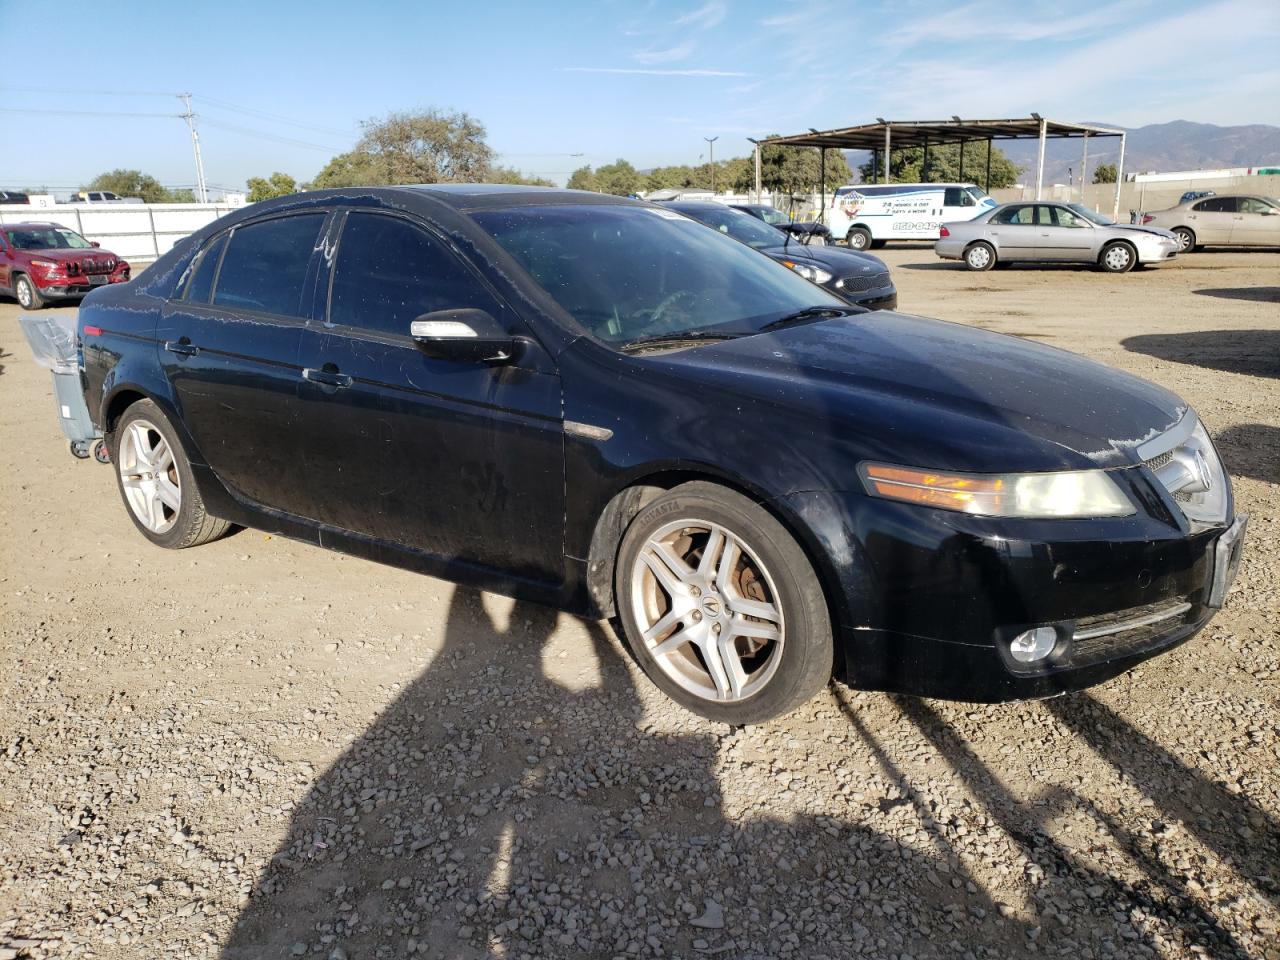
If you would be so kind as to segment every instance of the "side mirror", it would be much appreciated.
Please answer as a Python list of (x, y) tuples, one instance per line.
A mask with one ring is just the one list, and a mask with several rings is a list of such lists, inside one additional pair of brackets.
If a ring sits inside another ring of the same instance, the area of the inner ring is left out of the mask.
[(419, 316), (410, 324), (410, 334), (428, 356), (440, 359), (491, 363), (510, 363), (516, 359), (521, 346), (521, 341), (507, 333), (493, 316), (484, 310), (473, 308), (460, 308), (436, 311)]
[(91, 247), (96, 248), (100, 248), (101, 246), (100, 242), (95, 241), (91, 241), (90, 243)]

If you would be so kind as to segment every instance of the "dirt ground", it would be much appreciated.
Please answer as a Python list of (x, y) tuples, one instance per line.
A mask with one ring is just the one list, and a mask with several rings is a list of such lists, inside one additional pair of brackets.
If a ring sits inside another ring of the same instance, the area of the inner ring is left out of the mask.
[(444, 958), (587, 957), (1280, 957), (1280, 254), (1207, 251), (1122, 277), (1068, 268), (968, 273), (918, 246), (885, 250), (906, 309), (1037, 339), (1154, 379), (1190, 400), (1216, 437), (1251, 523), (1242, 573), (1225, 609), (1195, 641), (1095, 690), (1044, 702), (986, 707), (831, 688), (793, 716), (741, 732), (701, 721), (672, 706), (634, 669), (607, 627), (250, 531), (180, 554), (152, 548), (128, 522), (109, 468), (71, 459), (56, 427), (47, 374), (32, 363), (10, 301), (0, 311), (0, 693), (0, 957)]

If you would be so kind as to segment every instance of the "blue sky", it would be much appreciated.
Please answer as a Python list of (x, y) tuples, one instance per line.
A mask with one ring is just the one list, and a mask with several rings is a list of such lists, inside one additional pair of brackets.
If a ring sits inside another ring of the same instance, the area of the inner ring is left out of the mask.
[[(247, 2), (129, 3), (94, 15), (92, 29), (26, 32), (21, 43), (8, 42), (0, 91), (0, 186), (49, 185), (60, 193), (114, 167), (140, 168), (170, 185), (190, 185), (194, 178), (190, 144), (174, 92), (194, 93), (209, 183), (240, 189), (248, 176), (282, 170), (304, 181), (357, 139), (360, 120), (424, 106), (464, 110), (483, 122), (502, 163), (560, 180), (575, 166), (625, 157), (640, 167), (699, 161), (713, 135), (718, 158), (748, 153), (746, 137), (856, 124), (879, 118), (920, 119), (1024, 116), (1034, 110), (1056, 119), (1106, 121), (1132, 126), (1177, 119), (1221, 123), (1280, 123), (1280, 4), (1272, 0), (1128, 0), (1104, 3), (1007, 0), (937, 3), (920, 0), (632, 0), (412, 3)], [(30, 5), (0, 0), (0, 22), (21, 23)]]

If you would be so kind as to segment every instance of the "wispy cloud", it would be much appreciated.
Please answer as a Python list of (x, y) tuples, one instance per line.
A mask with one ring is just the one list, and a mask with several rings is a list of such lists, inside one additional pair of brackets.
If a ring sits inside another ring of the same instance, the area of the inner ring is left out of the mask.
[(738, 78), (749, 77), (753, 75), (746, 72), (708, 69), (655, 69), (633, 68), (579, 67), (564, 67), (559, 69), (564, 72), (603, 74), (634, 75), (677, 77), (707, 77)]
[(728, 10), (728, 4), (723, 0), (708, 0), (710, 1), (684, 15), (679, 17), (674, 21), (675, 25), (697, 29), (708, 29), (721, 23), (726, 17)]
[(695, 44), (691, 39), (675, 46), (663, 49), (640, 51), (632, 54), (632, 59), (641, 64), (656, 64), (673, 62), (685, 59), (695, 51)]

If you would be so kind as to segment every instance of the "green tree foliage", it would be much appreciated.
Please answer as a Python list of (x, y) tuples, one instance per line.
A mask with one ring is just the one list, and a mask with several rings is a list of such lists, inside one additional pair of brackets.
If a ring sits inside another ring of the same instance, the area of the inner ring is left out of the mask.
[[(761, 151), (761, 186), (774, 193), (791, 194), (804, 194), (819, 189), (823, 179), (823, 164), (819, 149), (765, 145)], [(852, 173), (841, 151), (829, 148), (826, 152), (825, 167), (825, 185), (828, 190), (851, 181)], [(754, 160), (745, 158), (738, 161), (732, 186), (736, 191), (745, 192), (754, 189)]]
[(596, 190), (600, 192), (623, 196), (638, 192), (643, 186), (643, 179), (634, 166), (624, 159), (619, 159), (613, 163), (600, 166), (595, 172)]
[(257, 177), (252, 177), (247, 180), (248, 198), (249, 202), (257, 202), (291, 194), (298, 191), (298, 186), (294, 178), (284, 173), (276, 171), (272, 173), (269, 178)]
[(1095, 184), (1111, 183), (1115, 183), (1117, 179), (1117, 168), (1115, 164), (1099, 164), (1095, 169), (1092, 182)]
[(194, 203), (198, 201), (193, 189), (181, 188), (179, 189), (171, 189), (167, 190), (168, 198), (167, 202), (178, 203)]
[(113, 192), (122, 197), (137, 197), (149, 203), (172, 202), (170, 192), (153, 177), (138, 170), (116, 169), (97, 176), (81, 190), (108, 191)]
[[(891, 176), (893, 181), (910, 183), (961, 182), (959, 144), (941, 144), (929, 147), (928, 170), (922, 169), (924, 154), (922, 146), (892, 150)], [(1023, 168), (1013, 163), (998, 147), (992, 146), (990, 183), (986, 184), (986, 144), (976, 142), (965, 145), (964, 181), (978, 184), (987, 189), (1007, 187), (1015, 183)], [(883, 152), (877, 150), (875, 159), (859, 166), (859, 172), (863, 183), (879, 182), (882, 171), (876, 166)]]
[(315, 188), (446, 182), (483, 182), (490, 173), (494, 154), (486, 141), (486, 130), (482, 124), (465, 113), (432, 109), (416, 113), (393, 113), (380, 120), (370, 120), (362, 124), (363, 134), (352, 150), (334, 157), (310, 184)]
[(493, 183), (529, 185), (551, 187), (556, 185), (551, 181), (537, 176), (523, 174), (518, 169), (500, 166), (493, 166), (486, 177), (486, 182)]
[(567, 182), (567, 187), (570, 189), (599, 192), (598, 182), (595, 174), (590, 165), (586, 165), (573, 171)]

